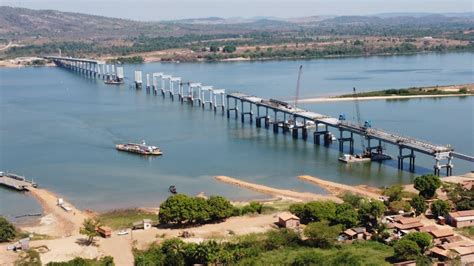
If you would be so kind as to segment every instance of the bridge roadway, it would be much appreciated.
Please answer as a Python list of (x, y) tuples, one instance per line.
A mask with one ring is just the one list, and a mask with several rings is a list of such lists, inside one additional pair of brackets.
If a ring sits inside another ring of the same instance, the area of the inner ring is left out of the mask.
[[(378, 147), (369, 147), (371, 139), (379, 141), (378, 148), (381, 148), (381, 142), (388, 143), (397, 146), (400, 152), (398, 157), (399, 163), (399, 168), (403, 170), (403, 159), (410, 158), (410, 170), (414, 171), (415, 157), (414, 152), (417, 152), (435, 157), (434, 173), (439, 175), (442, 168), (446, 168), (447, 175), (451, 175), (453, 166), (452, 161), (454, 157), (468, 161), (474, 161), (472, 156), (456, 153), (450, 145), (437, 145), (421, 140), (389, 132), (385, 130), (376, 128), (368, 128), (359, 125), (353, 122), (342, 120), (325, 115), (295, 107), (283, 102), (267, 100), (262, 98), (241, 93), (231, 93), (227, 95), (227, 104), (228, 116), (230, 116), (230, 112), (234, 110), (236, 117), (239, 111), (238, 102), (241, 104), (241, 113), (242, 121), (244, 121), (246, 115), (250, 116), (250, 121), (252, 121), (253, 115), (253, 104), (257, 109), (257, 119), (266, 118), (266, 127), (268, 127), (267, 123), (274, 124), (278, 124), (283, 127), (288, 124), (287, 115), (294, 120), (287, 130), (297, 131), (292, 135), (298, 137), (297, 129), (301, 128), (303, 132), (303, 138), (305, 139), (307, 135), (307, 122), (311, 121), (316, 124), (315, 143), (319, 145), (319, 134), (329, 134), (328, 127), (334, 128), (340, 130), (340, 136), (338, 139), (340, 143), (340, 151), (343, 152), (343, 144), (347, 141), (351, 144), (350, 153), (354, 154), (353, 143), (354, 143), (353, 134), (362, 135), (368, 142), (368, 147), (370, 150)], [(318, 133), (320, 124), (326, 126), (326, 130)], [(279, 121), (277, 113), (284, 113), (284, 119)], [(265, 108), (265, 116), (260, 116), (260, 108)], [(232, 109), (229, 104), (229, 99), (234, 99), (234, 106)], [(274, 112), (273, 121), (268, 113), (269, 109)], [(302, 126), (296, 126), (298, 119), (303, 120)], [(249, 103), (249, 111), (246, 112), (244, 103)], [(344, 137), (344, 132), (349, 132), (351, 137)], [(447, 164), (439, 164), (442, 160), (447, 160)], [(408, 150), (409, 154), (405, 154), (404, 150)], [(259, 120), (256, 125), (259, 126)]]
[(57, 66), (72, 70), (86, 75), (92, 77), (101, 77), (108, 80), (115, 80), (119, 81), (123, 80), (123, 68), (117, 67), (117, 70), (113, 64), (109, 65), (104, 61), (94, 59), (82, 58), (78, 58), (58, 56), (45, 56), (42, 58), (53, 61)]

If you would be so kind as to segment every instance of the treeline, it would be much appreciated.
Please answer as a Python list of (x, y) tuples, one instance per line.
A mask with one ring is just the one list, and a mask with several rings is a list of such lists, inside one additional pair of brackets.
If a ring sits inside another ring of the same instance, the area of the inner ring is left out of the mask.
[[(252, 234), (235, 238), (224, 242), (208, 241), (200, 243), (186, 243), (176, 238), (166, 240), (160, 245), (153, 245), (146, 251), (134, 250), (135, 265), (194, 265), (198, 264), (205, 265), (231, 265), (235, 264), (244, 265), (379, 265), (386, 264), (385, 260), (393, 254), (392, 248), (376, 242), (372, 242), (349, 244), (342, 244), (332, 247), (319, 248), (315, 247), (311, 237), (303, 239), (298, 233), (287, 229), (278, 229), (259, 234)], [(324, 234), (331, 238), (333, 234)]]
[(160, 204), (159, 219), (159, 223), (165, 225), (188, 225), (201, 224), (222, 221), (232, 216), (244, 215), (250, 213), (262, 213), (265, 209), (269, 209), (269, 207), (264, 207), (261, 203), (253, 202), (241, 207), (233, 206), (229, 200), (221, 196), (212, 196), (207, 199), (200, 197), (192, 197), (182, 194), (177, 194), (167, 198), (167, 200)]

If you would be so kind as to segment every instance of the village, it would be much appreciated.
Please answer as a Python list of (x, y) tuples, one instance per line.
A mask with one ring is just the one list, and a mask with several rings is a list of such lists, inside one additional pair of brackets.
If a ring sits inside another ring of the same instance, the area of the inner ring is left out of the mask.
[[(21, 261), (33, 261), (32, 252), (37, 254), (43, 264), (61, 261), (69, 261), (79, 257), (89, 259), (112, 258), (116, 265), (137, 265), (137, 254), (134, 250), (142, 250), (144, 255), (151, 246), (178, 238), (185, 243), (201, 244), (209, 241), (230, 242), (238, 235), (263, 234), (276, 230), (289, 230), (294, 232), (301, 241), (328, 241), (329, 245), (349, 245), (363, 241), (376, 241), (393, 247), (395, 251), (390, 262), (396, 265), (416, 265), (419, 257), (424, 256), (434, 263), (443, 263), (457, 261), (463, 265), (474, 262), (474, 242), (472, 232), (474, 221), (474, 209), (456, 210), (456, 202), (450, 201), (454, 186), (465, 192), (472, 191), (473, 173), (443, 178), (443, 184), (436, 187), (436, 196), (426, 200), (426, 205), (418, 206), (415, 201), (423, 199), (414, 192), (428, 193), (426, 189), (417, 191), (412, 184), (401, 188), (396, 186), (377, 191), (374, 187), (369, 191), (355, 187), (334, 189), (338, 184), (326, 184), (326, 188), (333, 196), (327, 195), (325, 200), (321, 199), (313, 200), (293, 198), (289, 194), (279, 195), (278, 190), (266, 192), (275, 198), (260, 202), (235, 202), (231, 204), (225, 198), (201, 195), (194, 197), (179, 194), (173, 195), (160, 205), (160, 209), (142, 209), (138, 211), (142, 216), (128, 214), (118, 215), (119, 221), (107, 218), (98, 214), (79, 210), (69, 203), (46, 190), (39, 188), (31, 188), (30, 193), (42, 203), (45, 214), (38, 225), (20, 228), (22, 238), (16, 237), (0, 245), (0, 254), (3, 265), (11, 265)], [(180, 211), (185, 212), (189, 206), (203, 203), (207, 204), (208, 213), (206, 218), (199, 218), (200, 214), (196, 212), (187, 216), (177, 213), (176, 206), (180, 204)], [(335, 234), (327, 236), (311, 234), (309, 228), (317, 225), (324, 230), (336, 229)], [(335, 217), (325, 212), (334, 207)], [(414, 249), (409, 245), (413, 242), (422, 246)], [(344, 218), (337, 218), (341, 208)], [(443, 207), (439, 202), (445, 202), (451, 204)], [(353, 222), (346, 217), (357, 216)], [(215, 214), (211, 213), (212, 206), (216, 207)], [(363, 212), (367, 205), (372, 209)], [(262, 191), (261, 187), (255, 185), (258, 191)], [(327, 220), (331, 221), (329, 225), (323, 223)], [(188, 207), (182, 205), (183, 201), (187, 203)], [(136, 217), (145, 217), (140, 219), (132, 220)], [(212, 222), (215, 215), (217, 222)], [(407, 205), (399, 202), (412, 203)], [(249, 190), (253, 188), (247, 184)]]

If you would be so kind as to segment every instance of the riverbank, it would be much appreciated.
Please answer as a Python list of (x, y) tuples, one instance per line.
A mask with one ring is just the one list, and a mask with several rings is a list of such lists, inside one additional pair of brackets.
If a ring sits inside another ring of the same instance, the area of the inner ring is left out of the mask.
[[(414, 91), (407, 95), (393, 94), (388, 95), (389, 90), (385, 90), (366, 92), (358, 94), (357, 96), (357, 100), (381, 100), (402, 99), (425, 98), (457, 97), (465, 97), (474, 96), (474, 83), (469, 84), (450, 85), (442, 86), (432, 86), (403, 89), (399, 89), (395, 91), (405, 90), (410, 91)], [(340, 96), (304, 98), (299, 100), (300, 103), (334, 102), (345, 101), (354, 101), (356, 98), (349, 95), (338, 95)]]

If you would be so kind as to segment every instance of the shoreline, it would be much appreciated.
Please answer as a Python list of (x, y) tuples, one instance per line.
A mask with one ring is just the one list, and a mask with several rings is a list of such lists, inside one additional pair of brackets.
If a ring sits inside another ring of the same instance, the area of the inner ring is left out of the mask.
[[(474, 94), (468, 93), (466, 94), (445, 94), (433, 95), (413, 95), (401, 96), (397, 95), (383, 96), (356, 97), (360, 101), (367, 100), (380, 100), (403, 99), (426, 98), (432, 98), (455, 97), (467, 97), (474, 96)], [(316, 97), (314, 98), (299, 99), (299, 103), (311, 103), (330, 102), (349, 101), (353, 101), (357, 99), (353, 97)]]

